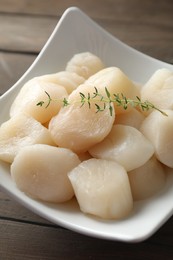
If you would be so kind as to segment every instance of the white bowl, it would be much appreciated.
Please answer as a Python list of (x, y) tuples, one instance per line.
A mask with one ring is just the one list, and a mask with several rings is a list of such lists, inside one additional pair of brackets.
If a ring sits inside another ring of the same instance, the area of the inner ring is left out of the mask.
[[(129, 47), (108, 33), (100, 27), (82, 12), (77, 8), (73, 7), (66, 10), (46, 44), (35, 61), (29, 69), (15, 85), (0, 98), (0, 123), (9, 118), (9, 108), (12, 101), (17, 92), (25, 82), (35, 76), (51, 73), (63, 70), (68, 60), (75, 54), (80, 52), (89, 51), (99, 56), (107, 66), (116, 66), (120, 68), (134, 81), (143, 84), (152, 75), (155, 70), (165, 67), (173, 70), (172, 65), (156, 60)], [(173, 213), (173, 174), (168, 174), (167, 182), (164, 189), (156, 196), (150, 199), (141, 201), (135, 203), (133, 212), (127, 219), (119, 221), (114, 221), (102, 220), (82, 214), (74, 200), (63, 204), (57, 205), (39, 202), (28, 197), (18, 189), (10, 177), (9, 166), (0, 161), (0, 186), (15, 199), (28, 208), (39, 215), (57, 224), (77, 232), (95, 237), (130, 242), (138, 242), (146, 239), (159, 229)]]

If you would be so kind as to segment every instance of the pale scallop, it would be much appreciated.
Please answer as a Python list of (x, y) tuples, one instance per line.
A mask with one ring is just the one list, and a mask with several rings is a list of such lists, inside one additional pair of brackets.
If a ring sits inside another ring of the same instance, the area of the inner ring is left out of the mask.
[(165, 184), (166, 176), (164, 169), (164, 168), (160, 162), (153, 155), (153, 157), (140, 167), (129, 172), (128, 173), (132, 194), (134, 200), (140, 200), (148, 198), (158, 193), (163, 188)]
[[(161, 109), (173, 109), (173, 97), (172, 99), (173, 93), (173, 87), (172, 89), (173, 83), (173, 71), (164, 68), (156, 71), (147, 82), (143, 87), (141, 90), (141, 98), (143, 101), (146, 100), (150, 101), (152, 103), (157, 107)], [(151, 113), (151, 109), (145, 114), (147, 114)]]
[(166, 116), (165, 116), (158, 111), (154, 111), (150, 113), (143, 122), (140, 129), (142, 132), (152, 143), (154, 147), (156, 156), (158, 160), (162, 162), (164, 164), (172, 168), (173, 168), (173, 111), (171, 110), (162, 110), (168, 115)]
[[(136, 96), (140, 97), (140, 92), (138, 87), (118, 68), (116, 67), (109, 67), (102, 70), (101, 70), (89, 78), (86, 82), (87, 83), (96, 87), (100, 93), (106, 97), (107, 97), (105, 90), (105, 86), (107, 88), (112, 98), (114, 98), (114, 94), (119, 94), (119, 97), (122, 98), (122, 94), (127, 98), (132, 99), (136, 99)], [(118, 106), (117, 103), (114, 103), (116, 114), (128, 112), (127, 111), (132, 108), (129, 105), (127, 110), (125, 110), (122, 106)]]
[(153, 155), (154, 149), (152, 144), (140, 131), (135, 128), (130, 126), (120, 125), (114, 125), (110, 133), (103, 141), (89, 149), (89, 152), (93, 157), (102, 159), (113, 160), (119, 163), (128, 171), (132, 170), (141, 166)]
[(77, 74), (73, 72), (67, 71), (60, 71), (60, 72), (53, 74), (41, 75), (43, 76), (37, 77), (40, 79), (44, 81), (49, 82), (63, 86), (66, 90), (68, 94), (69, 94), (81, 84), (84, 83), (85, 79)]
[(36, 144), (23, 148), (18, 154), (13, 162), (11, 166), (11, 174), (12, 178), (15, 182), (18, 188), (27, 194), (36, 199), (48, 202), (59, 203), (64, 202), (70, 200), (74, 196), (74, 192), (71, 184), (67, 175), (69, 171), (70, 171), (80, 163), (80, 161), (75, 153), (67, 149), (60, 148), (42, 144)]
[(68, 174), (69, 178), (71, 182), (79, 205), (82, 212), (90, 214), (97, 216), (101, 218), (110, 219), (119, 219), (124, 218), (129, 215), (133, 207), (133, 201), (129, 181), (127, 173), (123, 167), (117, 163), (112, 161), (103, 160), (95, 159), (91, 159), (81, 163)]
[[(22, 88), (13, 102), (11, 106), (10, 113), (11, 117), (21, 112), (24, 112), (36, 119), (38, 121), (42, 123), (44, 123), (50, 120), (53, 116), (57, 114), (60, 109), (62, 105), (62, 101), (64, 97), (67, 97), (67, 93), (64, 87), (58, 85), (53, 83), (47, 82), (44, 81), (37, 78), (34, 78), (26, 83)], [(36, 104), (42, 101), (46, 102), (42, 105), (44, 106), (39, 106)], [(48, 104), (49, 100), (48, 94), (53, 101), (49, 103)], [(47, 91), (48, 95), (45, 93)]]
[(142, 123), (145, 118), (145, 116), (141, 112), (134, 108), (131, 109), (126, 112), (128, 113), (122, 113), (117, 115), (115, 119), (115, 124), (121, 124), (131, 126), (136, 128), (139, 129)]
[(16, 155), (23, 147), (34, 144), (39, 143), (47, 144), (51, 145), (55, 145), (48, 130), (37, 121), (33, 118), (27, 115), (21, 113), (13, 117), (7, 121), (2, 124), (0, 128), (0, 159), (10, 163), (13, 161)]
[[(61, 108), (60, 112), (56, 116), (52, 118), (49, 124), (49, 130), (51, 134), (53, 139), (58, 146), (63, 147), (69, 148), (77, 153), (82, 153), (87, 151), (90, 147), (99, 142), (103, 140), (109, 133), (112, 127), (115, 118), (114, 109), (112, 111), (112, 115), (110, 115), (109, 107), (107, 105), (104, 110), (104, 111), (96, 113), (96, 108), (94, 102), (91, 101), (90, 109), (87, 102), (81, 107), (80, 95), (79, 93), (81, 92), (87, 96), (89, 92), (93, 94), (94, 88), (85, 84), (80, 86), (70, 94), (68, 99), (69, 105), (66, 107)], [(102, 102), (99, 106), (103, 107)], [(99, 104), (99, 100), (97, 103)]]
[(100, 58), (93, 54), (89, 52), (83, 52), (81, 53), (75, 54), (69, 61), (67, 64), (66, 69), (67, 71), (74, 72), (80, 76), (86, 79), (100, 70), (104, 68), (104, 65)]

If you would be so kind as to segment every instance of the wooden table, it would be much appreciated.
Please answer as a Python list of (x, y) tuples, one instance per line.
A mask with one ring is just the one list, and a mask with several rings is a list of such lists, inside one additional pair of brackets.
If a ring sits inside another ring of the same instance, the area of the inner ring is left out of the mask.
[[(71, 6), (78, 6), (99, 24), (104, 28), (124, 42), (141, 51), (156, 58), (173, 64), (173, 0), (148, 0), (144, 1), (136, 0), (87, 0), (83, 1), (57, 0), (0, 0), (0, 93), (2, 94), (14, 84), (32, 63), (36, 57), (57, 23), (65, 9)], [(0, 190), (0, 260), (24, 260), (31, 259), (35, 260), (56, 259), (134, 259), (166, 259), (164, 260), (173, 259), (173, 217), (154, 235), (144, 242), (136, 244), (130, 244), (119, 242), (102, 240), (89, 237), (75, 233), (55, 225), (39, 217), (20, 205), (6, 194)]]

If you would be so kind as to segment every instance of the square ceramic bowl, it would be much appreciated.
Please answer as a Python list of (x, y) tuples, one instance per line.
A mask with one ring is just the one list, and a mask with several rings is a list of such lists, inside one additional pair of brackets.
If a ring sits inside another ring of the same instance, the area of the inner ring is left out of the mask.
[[(74, 6), (65, 11), (51, 36), (33, 64), (18, 82), (0, 98), (0, 123), (4, 122), (9, 116), (9, 108), (12, 101), (17, 92), (25, 82), (35, 76), (57, 72), (63, 70), (68, 60), (75, 54), (81, 52), (89, 51), (95, 54), (101, 58), (106, 66), (116, 66), (123, 70), (133, 81), (143, 84), (153, 73), (156, 70), (164, 67), (173, 70), (173, 66), (147, 56), (129, 47), (108, 33), (100, 27), (80, 10)], [(137, 202), (135, 202), (134, 209), (131, 215), (127, 219), (116, 221), (102, 220), (84, 215), (79, 209), (74, 200), (60, 205), (40, 202), (32, 199), (17, 189), (15, 184), (10, 177), (10, 170), (7, 164), (0, 162), (0, 187), (3, 189), (15, 199), (29, 209), (41, 216), (56, 224), (85, 235), (112, 240), (116, 240), (128, 242), (137, 242), (145, 240), (160, 228), (173, 213), (173, 174), (168, 174), (167, 182), (163, 190), (158, 194), (150, 199)]]

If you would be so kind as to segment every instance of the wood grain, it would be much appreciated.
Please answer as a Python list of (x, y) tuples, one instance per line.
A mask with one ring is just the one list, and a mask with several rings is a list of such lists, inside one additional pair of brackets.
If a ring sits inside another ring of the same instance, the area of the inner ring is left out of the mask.
[[(12, 0), (1, 0), (0, 11), (0, 49), (31, 51), (38, 52), (43, 45), (66, 8), (73, 5), (77, 6), (85, 12), (97, 22), (115, 36), (119, 38), (134, 47), (151, 55), (151, 47), (153, 43), (155, 45), (153, 56), (160, 59), (163, 59), (168, 62), (173, 62), (169, 58), (173, 56), (171, 45), (173, 40), (173, 23), (172, 19), (173, 7), (173, 3), (171, 0), (163, 1), (157, 1), (157, 6), (154, 2), (147, 0), (148, 1), (131, 0), (130, 3), (125, 0), (108, 0), (105, 6), (105, 1), (101, 0), (92, 1), (91, 0), (80, 3), (77, 1), (57, 1), (53, 0), (49, 1), (43, 0), (34, 0), (28, 1), (18, 0), (17, 3)], [(166, 54), (166, 59), (164, 58)]]
[(35, 17), (15, 15), (11, 16), (12, 15), (4, 15), (0, 14), (0, 50), (10, 51), (15, 52), (29, 52), (38, 53), (41, 49), (53, 30), (58, 21), (59, 20), (54, 18), (40, 17)]
[[(3, 52), (7, 52), (37, 55), (43, 47), (65, 9), (73, 4), (79, 7), (83, 10), (97, 22), (101, 26), (109, 32), (127, 44), (153, 57), (169, 63), (173, 63), (173, 50), (172, 46), (173, 38), (173, 18), (172, 20), (173, 6), (172, 1), (157, 1), (157, 6), (151, 1), (142, 1), (133, 0), (127, 3), (127, 0), (119, 1), (108, 1), (106, 5), (101, 1), (97, 0), (94, 5), (99, 8), (93, 8), (93, 1), (84, 1), (82, 4), (77, 1), (57, 1), (53, 0), (49, 1), (35, 0), (28, 1), (18, 0), (17, 2), (12, 0), (1, 0), (0, 9), (0, 64), (2, 68), (0, 72), (1, 88), (1, 94), (19, 78), (28, 66), (28, 61), (24, 62), (22, 55), (16, 56), (17, 64), (23, 64), (24, 69), (20, 70), (21, 67), (15, 66), (10, 68), (6, 63), (6, 72), (4, 75), (4, 57)], [(7, 70), (12, 74), (8, 75)], [(6, 82), (10, 79), (9, 84)], [(6, 56), (8, 61), (8, 54)]]
[[(164, 259), (171, 260), (173, 251), (172, 248), (172, 244), (168, 244), (166, 239), (165, 245), (158, 242), (160, 241), (151, 240), (147, 243), (143, 242), (139, 244), (128, 244), (119, 242), (102, 240), (88, 237), (72, 232), (68, 230), (54, 227), (50, 227), (31, 224), (21, 223), (13, 221), (8, 221), (0, 220), (1, 229), (0, 238), (1, 243), (0, 246), (0, 259), (11, 259), (15, 260), (32, 259), (50, 260), (51, 259), (83, 259), (114, 259), (115, 256), (118, 259), (129, 259), (138, 260), (145, 256), (145, 259), (152, 259), (156, 254), (158, 255), (157, 259)], [(162, 240), (167, 238), (163, 236)]]
[(136, 0), (107, 0), (105, 4), (105, 0), (89, 0), (85, 1), (73, 0), (60, 1), (52, 0), (46, 1), (48, 0), (1, 0), (0, 9), (0, 13), (11, 13), (36, 15), (53, 16), (61, 15), (68, 7), (75, 6), (81, 9), (85, 12), (90, 16), (94, 18), (113, 20), (118, 18), (123, 20), (129, 18), (136, 21), (145, 21), (152, 20), (158, 22), (166, 23), (170, 24), (170, 19), (172, 16), (173, 5), (172, 0), (167, 0), (165, 1), (161, 0), (157, 0), (157, 2), (148, 0), (144, 1)]
[(51, 226), (53, 225), (53, 224), (46, 220), (40, 217), (24, 207), (17, 202), (6, 194), (0, 190), (0, 219), (3, 219), (19, 221), (24, 222), (29, 221), (30, 223), (47, 224)]
[(32, 63), (36, 57), (36, 55), (29, 55), (16, 53), (4, 52), (0, 52), (0, 95), (1, 95), (7, 91), (11, 86), (16, 83), (18, 79), (22, 76)]

